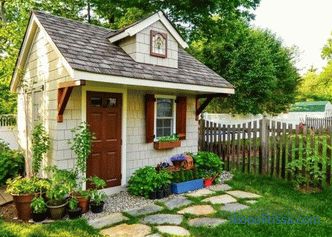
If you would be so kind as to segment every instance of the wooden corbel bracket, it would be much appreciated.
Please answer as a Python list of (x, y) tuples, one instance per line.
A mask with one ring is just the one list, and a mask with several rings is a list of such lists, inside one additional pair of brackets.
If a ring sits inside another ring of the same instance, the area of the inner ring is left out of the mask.
[[(196, 96), (196, 120), (200, 119), (199, 118), (199, 116), (212, 100), (213, 98), (220, 97), (226, 97), (230, 95), (226, 94), (201, 94)], [(199, 100), (205, 98), (205, 100), (201, 105)]]
[(63, 114), (64, 112), (70, 97), (72, 91), (74, 87), (82, 86), (85, 85), (85, 81), (83, 80), (75, 80), (77, 81), (73, 81), (63, 82), (58, 84), (58, 107), (57, 122), (59, 122), (59, 123), (63, 122)]

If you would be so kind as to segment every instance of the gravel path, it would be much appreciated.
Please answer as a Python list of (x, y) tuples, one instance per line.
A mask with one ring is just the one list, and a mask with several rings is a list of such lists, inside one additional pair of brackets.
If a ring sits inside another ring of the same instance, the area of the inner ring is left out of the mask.
[[(155, 200), (146, 199), (142, 197), (134, 196), (130, 195), (127, 191), (122, 191), (122, 192), (109, 196), (105, 203), (104, 209), (103, 213), (95, 214), (90, 211), (87, 213), (83, 215), (83, 216), (87, 218), (88, 220), (105, 216), (112, 213), (128, 211), (129, 210), (143, 207), (156, 202), (157, 201), (166, 201), (180, 195), (172, 195), (168, 197), (163, 199)], [(221, 183), (223, 183), (228, 180), (232, 179), (233, 175), (229, 172), (227, 171), (223, 171), (221, 175)]]

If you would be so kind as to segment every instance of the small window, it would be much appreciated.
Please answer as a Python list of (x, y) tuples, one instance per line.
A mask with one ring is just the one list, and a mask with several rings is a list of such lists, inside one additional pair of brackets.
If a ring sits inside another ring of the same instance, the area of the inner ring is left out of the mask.
[(96, 107), (102, 107), (102, 97), (91, 97), (91, 101), (90, 99), (91, 106)]
[(156, 133), (156, 138), (160, 137), (173, 135), (175, 131), (175, 121), (174, 104), (175, 100), (174, 99), (166, 98), (157, 98), (156, 101), (156, 128), (155, 135)]

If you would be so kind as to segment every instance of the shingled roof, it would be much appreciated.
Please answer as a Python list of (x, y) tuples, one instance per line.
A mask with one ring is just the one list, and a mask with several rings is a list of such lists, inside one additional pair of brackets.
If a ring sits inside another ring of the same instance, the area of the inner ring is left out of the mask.
[(221, 88), (233, 88), (233, 86), (223, 78), (203, 64), (197, 60), (183, 49), (179, 46), (178, 61), (178, 68), (172, 68), (135, 62), (121, 47), (111, 43), (107, 38), (112, 34), (117, 32), (113, 30), (75, 21), (38, 11), (33, 11), (37, 18), (59, 50), (71, 67), (76, 70), (101, 74), (120, 76), (131, 78), (195, 85), (206, 86), (211, 86)]

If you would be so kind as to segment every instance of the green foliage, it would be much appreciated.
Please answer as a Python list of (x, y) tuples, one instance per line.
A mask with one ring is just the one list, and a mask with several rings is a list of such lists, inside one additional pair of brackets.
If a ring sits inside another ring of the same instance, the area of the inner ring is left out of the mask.
[(158, 142), (174, 142), (179, 140), (179, 138), (177, 134), (172, 134), (174, 135), (160, 137), (158, 138)]
[(102, 237), (98, 230), (89, 225), (84, 218), (81, 218), (76, 220), (71, 220), (57, 221), (44, 225), (36, 224), (32, 225), (29, 223), (3, 222), (5, 221), (0, 220), (0, 236), (3, 237), (79, 237)]
[(94, 187), (93, 189), (89, 191), (90, 200), (97, 205), (99, 205), (106, 200), (107, 196), (105, 192), (98, 190), (104, 188), (106, 185), (106, 181), (96, 176), (94, 176), (89, 178)]
[(328, 38), (326, 43), (323, 48), (321, 54), (322, 58), (328, 60), (332, 60), (332, 34), (331, 32), (330, 38)]
[(45, 154), (47, 153), (50, 147), (50, 139), (48, 134), (45, 129), (45, 128), (41, 122), (34, 127), (32, 134), (32, 169), (35, 176), (39, 173), (41, 167), (41, 163)]
[(235, 94), (227, 98), (214, 99), (207, 109), (210, 112), (226, 112), (246, 114), (250, 113), (254, 114), (265, 113), (275, 114), (287, 110), (288, 106), (294, 102), (299, 76), (294, 65), (294, 58), (295, 54), (294, 49), (285, 48), (282, 44), (282, 41), (269, 31), (251, 28), (247, 23), (241, 20), (234, 20), (230, 22), (224, 22), (217, 19), (209, 37), (205, 35), (191, 43), (191, 51), (197, 58), (216, 72), (225, 78), (235, 86), (236, 90)]
[(221, 173), (222, 169), (222, 165), (223, 163), (219, 156), (217, 154), (210, 152), (205, 152), (201, 151), (194, 155), (193, 154), (193, 158), (195, 165), (195, 169), (196, 167), (198, 174), (199, 172), (199, 176), (203, 178), (207, 178), (215, 176)]
[(326, 169), (321, 168), (326, 166), (326, 158), (323, 154), (318, 151), (317, 146), (327, 147), (326, 139), (326, 135), (315, 136), (314, 138), (310, 138), (310, 136), (305, 137), (302, 135), (299, 137), (300, 141), (303, 141), (302, 147), (293, 149), (292, 152), (296, 152), (300, 154), (297, 159), (293, 159), (292, 161), (287, 164), (287, 169), (291, 174), (297, 186), (301, 188), (303, 187), (310, 192), (310, 188), (315, 187), (320, 187), (321, 182), (326, 176)]
[(36, 197), (33, 199), (31, 204), (32, 212), (37, 214), (40, 213), (45, 213), (47, 211), (47, 207), (46, 203), (42, 197), (40, 196), (41, 197)]
[(0, 138), (0, 186), (4, 184), (8, 178), (12, 178), (18, 175), (23, 173), (24, 169), (24, 159), (23, 155), (19, 152), (15, 150), (10, 150), (9, 145), (2, 140)]
[(165, 170), (161, 170), (160, 172), (157, 172), (155, 168), (151, 166), (147, 166), (139, 169), (134, 172), (134, 173), (130, 178), (128, 182), (128, 192), (133, 195), (137, 196), (141, 196), (148, 197), (151, 192), (168, 185), (171, 183), (172, 176), (169, 172)]
[(49, 201), (53, 204), (62, 204), (65, 199), (74, 189), (77, 185), (76, 181), (77, 177), (75, 173), (71, 171), (58, 169), (58, 168), (54, 166), (52, 167), (47, 167), (47, 171), (52, 175), (49, 176), (53, 177), (50, 180), (51, 184), (49, 189), (46, 193), (46, 196), (51, 200)]
[(35, 180), (30, 178), (18, 176), (19, 177), (17, 177), (13, 179), (8, 179), (6, 183), (7, 185), (7, 187), (6, 192), (12, 195), (32, 194), (36, 193), (36, 191)]
[(189, 181), (197, 178), (195, 171), (191, 170), (184, 170), (182, 169), (178, 171), (173, 173), (172, 176), (172, 182), (177, 183)]
[(73, 139), (74, 140), (69, 143), (71, 144), (71, 148), (75, 153), (77, 157), (75, 171), (78, 174), (85, 175), (86, 172), (87, 160), (91, 152), (92, 141), (94, 137), (90, 130), (88, 126), (85, 122), (82, 122), (79, 126), (73, 129), (72, 128), (73, 135), (74, 133)]
[(79, 203), (77, 199), (73, 197), (69, 200), (68, 205), (69, 209), (72, 210), (76, 210), (78, 207), (78, 203)]

